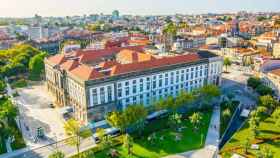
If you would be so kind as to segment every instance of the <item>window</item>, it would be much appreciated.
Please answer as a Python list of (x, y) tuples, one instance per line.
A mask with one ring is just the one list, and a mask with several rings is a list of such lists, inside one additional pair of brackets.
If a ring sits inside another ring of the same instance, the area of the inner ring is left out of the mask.
[(202, 70), (201, 69), (200, 74), (201, 78), (203, 74)]
[(159, 87), (162, 87), (162, 79), (160, 79), (159, 82)]
[(125, 86), (129, 86), (129, 82), (127, 80), (125, 83)]
[(136, 84), (136, 80), (133, 80), (133, 84)]
[(136, 92), (137, 88), (136, 90), (136, 85), (133, 85), (133, 93), (137, 93)]
[(127, 96), (129, 95), (129, 87), (126, 87), (125, 90), (126, 97)]
[(186, 74), (186, 80), (190, 79), (189, 78), (189, 74), (187, 72)]
[(122, 97), (122, 89), (118, 89), (117, 91), (118, 95), (118, 97)]
[(116, 87), (121, 88), (122, 87), (122, 83), (118, 83), (118, 86)]
[(98, 104), (97, 91), (98, 90), (94, 89), (92, 91), (92, 95), (93, 103), (91, 104), (96, 105)]
[(182, 72), (181, 77), (181, 82), (185, 81), (184, 80), (184, 74)]
[(153, 89), (157, 88), (156, 87), (156, 80), (154, 80), (153, 83)]
[(135, 95), (133, 98), (133, 104), (136, 104), (137, 99)]
[(190, 79), (193, 79), (193, 72), (191, 72), (191, 76)]
[(167, 87), (168, 83), (168, 78), (165, 78), (165, 84)]
[(149, 90), (150, 90), (150, 82), (147, 82), (146, 85), (146, 89)]
[(113, 100), (112, 95), (112, 87), (110, 86), (107, 87), (108, 98), (108, 102), (111, 102)]
[(143, 83), (141, 83), (140, 86), (140, 92), (143, 92)]
[(196, 71), (195, 74), (195, 78), (199, 77), (198, 76), (198, 71)]
[(103, 86), (101, 89), (100, 87), (100, 96), (101, 104), (104, 104), (105, 102), (105, 91)]

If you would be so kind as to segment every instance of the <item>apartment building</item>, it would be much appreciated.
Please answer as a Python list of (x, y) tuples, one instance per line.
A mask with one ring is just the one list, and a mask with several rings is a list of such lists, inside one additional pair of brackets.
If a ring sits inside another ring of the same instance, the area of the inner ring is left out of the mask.
[(89, 125), (93, 122), (103, 120), (106, 113), (115, 110), (121, 110), (130, 105), (137, 104), (142, 104), (147, 107), (154, 101), (160, 98), (164, 98), (170, 95), (175, 96), (183, 89), (189, 91), (200, 87), (206, 84), (214, 84), (219, 85), (221, 82), (222, 62), (222, 58), (207, 51), (199, 51), (195, 53), (185, 53), (178, 55), (159, 56), (147, 53), (143, 46), (131, 46), (129, 47), (115, 48), (100, 50), (80, 50), (75, 52), (64, 54), (59, 54), (49, 57), (45, 60), (46, 74), (46, 81), (48, 89), (55, 97), (57, 106), (72, 106), (75, 118), (84, 124)]

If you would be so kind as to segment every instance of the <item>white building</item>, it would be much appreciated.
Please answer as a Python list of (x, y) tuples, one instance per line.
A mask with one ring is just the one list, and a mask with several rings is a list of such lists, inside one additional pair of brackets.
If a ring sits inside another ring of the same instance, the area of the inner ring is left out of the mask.
[(80, 120), (83, 124), (91, 124), (92, 121), (98, 121), (103, 120), (106, 113), (116, 109), (123, 110), (129, 105), (138, 104), (142, 104), (147, 107), (154, 101), (160, 98), (165, 98), (170, 95), (175, 97), (181, 90), (191, 91), (206, 84), (214, 84), (219, 85), (221, 82), (222, 62), (222, 58), (207, 51), (200, 51), (195, 53), (191, 53), (166, 57), (155, 56), (145, 52), (141, 46), (124, 48), (103, 50), (95, 50), (91, 51), (87, 50), (76, 53), (68, 54), (60, 54), (47, 58), (45, 62), (46, 66), (46, 81), (49, 89), (54, 95), (60, 106), (72, 106), (74, 110), (76, 119)]

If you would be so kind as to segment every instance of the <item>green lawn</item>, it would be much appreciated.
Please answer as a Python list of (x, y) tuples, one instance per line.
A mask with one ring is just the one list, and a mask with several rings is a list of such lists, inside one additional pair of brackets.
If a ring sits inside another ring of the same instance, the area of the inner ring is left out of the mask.
[[(237, 149), (232, 149), (235, 147), (243, 147), (247, 138), (252, 138), (248, 123), (246, 122), (244, 126), (245, 127), (240, 128), (242, 129), (236, 133), (235, 134), (231, 139), (223, 148), (220, 153), (225, 157), (229, 157), (235, 152), (237, 152), (243, 154), (244, 150), (243, 148)], [(276, 126), (274, 121), (273, 118), (267, 118), (266, 120), (261, 122), (260, 125), (259, 129), (260, 133), (258, 137), (259, 138), (271, 138), (276, 136), (280, 136), (280, 127)], [(270, 147), (268, 148), (271, 149), (274, 154), (274, 158), (280, 158), (280, 140), (278, 139), (279, 140), (269, 141), (259, 144), (261, 149), (264, 146)], [(252, 157), (256, 157), (256, 150), (249, 150), (250, 155), (248, 156)]]
[[(134, 140), (133, 150), (134, 156), (129, 157), (135, 158), (158, 158), (160, 157), (183, 152), (200, 148), (204, 146), (204, 142), (207, 134), (208, 129), (208, 125), (209, 125), (212, 112), (203, 112), (203, 122), (200, 129), (196, 131), (193, 131), (193, 127), (187, 118), (183, 120), (182, 126), (187, 127), (181, 132), (182, 136), (182, 141), (175, 141), (175, 137), (176, 133), (181, 133), (174, 130), (176, 129), (167, 128), (167, 119), (158, 120), (150, 124), (144, 129), (147, 129), (143, 132), (142, 137)], [(152, 131), (156, 131), (155, 133), (158, 139), (159, 138), (164, 135), (164, 140), (157, 139), (152, 145), (147, 139), (148, 133), (152, 134)], [(116, 148), (120, 154), (120, 157), (128, 157), (126, 149), (121, 146), (117, 146)], [(98, 152), (95, 156), (98, 158), (105, 158), (109, 157), (105, 154), (109, 151)]]

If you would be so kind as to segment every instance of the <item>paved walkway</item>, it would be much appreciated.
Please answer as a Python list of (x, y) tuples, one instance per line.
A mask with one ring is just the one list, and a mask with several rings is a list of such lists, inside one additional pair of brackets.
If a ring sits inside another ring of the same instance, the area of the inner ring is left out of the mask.
[(7, 153), (9, 153), (13, 151), (11, 147), (11, 141), (10, 140), (12, 139), (8, 138), (9, 139), (5, 140), (6, 150), (7, 148)]
[(207, 136), (205, 141), (205, 145), (204, 148), (198, 150), (190, 151), (178, 154), (165, 157), (166, 158), (216, 158), (217, 154), (218, 147), (219, 141), (219, 137), (220, 119), (220, 107), (215, 107), (213, 111), (213, 112), (208, 130)]
[(220, 137), (219, 133), (220, 123), (220, 108), (219, 106), (214, 108), (210, 124), (208, 130), (207, 136), (205, 142), (205, 147), (212, 146), (218, 147), (219, 141), (219, 137)]

